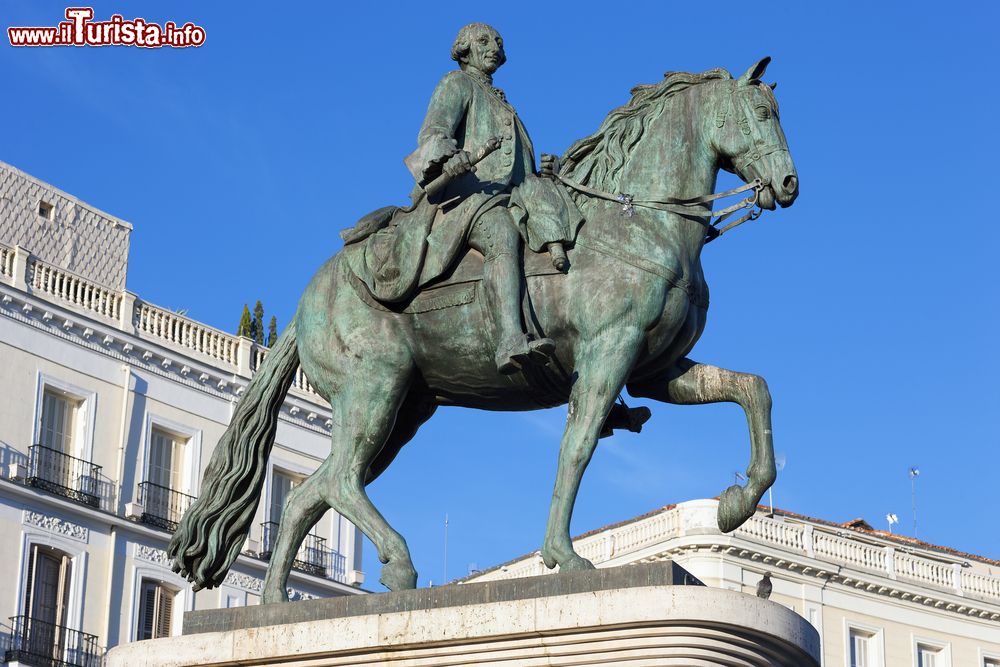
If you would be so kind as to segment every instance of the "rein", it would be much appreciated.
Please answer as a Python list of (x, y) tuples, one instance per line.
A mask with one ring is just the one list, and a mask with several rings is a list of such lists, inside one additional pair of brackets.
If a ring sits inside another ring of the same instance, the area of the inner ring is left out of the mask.
[[(711, 241), (748, 220), (756, 220), (761, 214), (763, 209), (755, 208), (760, 190), (765, 186), (759, 177), (745, 185), (722, 192), (688, 199), (666, 198), (660, 200), (650, 199), (635, 199), (633, 195), (624, 193), (614, 194), (595, 189), (576, 182), (557, 173), (554, 177), (567, 186), (584, 194), (621, 204), (621, 214), (631, 218), (635, 213), (635, 206), (676, 213), (701, 225), (706, 229), (706, 244)], [(700, 207), (709, 203), (753, 189), (753, 195), (719, 211), (695, 211), (690, 207)], [(735, 213), (744, 209), (749, 209), (747, 213), (721, 228), (717, 226)]]
[[(746, 184), (723, 192), (686, 199), (667, 197), (660, 199), (636, 199), (633, 194), (621, 193), (615, 194), (595, 189), (563, 176), (556, 170), (553, 176), (566, 186), (584, 194), (620, 204), (622, 216), (631, 217), (635, 214), (635, 206), (674, 213), (699, 224), (705, 228), (705, 244), (749, 220), (756, 220), (764, 211), (757, 205), (760, 192), (769, 182), (759, 175)], [(731, 111), (743, 135), (752, 135), (751, 147), (734, 161), (741, 170), (757, 171), (757, 160), (776, 152), (788, 150), (781, 145), (763, 145), (764, 141), (751, 118), (751, 110), (745, 96), (737, 103), (738, 94), (735, 81), (730, 91)], [(751, 190), (753, 194), (732, 205), (715, 212), (695, 209), (718, 200)], [(716, 116), (716, 127), (722, 128), (725, 124), (730, 111), (719, 111)], [(739, 210), (748, 210), (745, 214), (721, 228), (718, 226)], [(742, 114), (738, 113), (737, 108), (742, 108)]]

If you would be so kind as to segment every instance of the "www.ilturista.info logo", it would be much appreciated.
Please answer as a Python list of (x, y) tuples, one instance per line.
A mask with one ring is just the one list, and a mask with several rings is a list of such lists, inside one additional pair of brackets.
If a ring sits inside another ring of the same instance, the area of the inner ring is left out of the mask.
[(94, 11), (92, 7), (70, 7), (65, 10), (66, 20), (53, 27), (9, 27), (7, 31), (11, 46), (20, 47), (77, 46), (134, 46), (146, 48), (171, 47), (175, 48), (198, 47), (205, 43), (206, 29), (189, 22), (181, 26), (170, 20), (161, 25), (138, 18), (127, 20), (121, 15), (115, 14), (106, 21), (93, 21)]

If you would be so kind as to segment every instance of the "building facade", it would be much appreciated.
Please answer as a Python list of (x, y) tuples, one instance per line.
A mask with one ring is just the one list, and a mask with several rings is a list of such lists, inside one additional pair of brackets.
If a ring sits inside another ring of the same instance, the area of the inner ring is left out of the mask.
[[(576, 550), (600, 568), (669, 559), (675, 561), (707, 585), (754, 594), (766, 573), (772, 582), (771, 599), (799, 613), (818, 630), (823, 644), (823, 667), (1000, 667), (1000, 562), (872, 529), (861, 520), (838, 524), (765, 507), (732, 534), (721, 534), (716, 523), (717, 500), (699, 500), (668, 506), (631, 520), (590, 532), (573, 540)], [(549, 574), (537, 552), (469, 577), (463, 581), (484, 581)]]
[[(4, 163), (0, 163), (0, 561), (7, 575), (0, 579), (0, 659), (24, 664), (97, 665), (105, 648), (124, 642), (179, 633), (182, 611), (257, 603), (285, 497), (290, 489), (319, 466), (329, 453), (330, 408), (299, 373), (283, 405), (264, 493), (246, 546), (222, 587), (196, 592), (169, 568), (165, 548), (182, 514), (199, 493), (203, 470), (240, 397), (268, 349), (149, 303), (125, 289), (131, 226)], [(361, 533), (332, 510), (320, 521), (304, 543), (289, 582), (291, 599), (361, 593)]]

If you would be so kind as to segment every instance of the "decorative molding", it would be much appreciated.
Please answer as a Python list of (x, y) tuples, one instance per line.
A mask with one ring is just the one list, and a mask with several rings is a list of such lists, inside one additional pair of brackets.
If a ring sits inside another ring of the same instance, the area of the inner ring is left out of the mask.
[(230, 571), (224, 580), (224, 584), (245, 590), (251, 592), (259, 594), (262, 590), (263, 586), (263, 580), (255, 576), (238, 572)]
[(40, 513), (26, 508), (23, 512), (22, 524), (29, 525), (85, 543), (89, 542), (89, 529), (78, 524), (53, 516)]
[(170, 560), (167, 554), (164, 550), (138, 543), (135, 544), (134, 558), (165, 567), (170, 569)]
[[(223, 583), (226, 585), (242, 589), (260, 595), (263, 589), (263, 580), (252, 575), (238, 572), (230, 571), (227, 575)], [(318, 598), (318, 596), (288, 586), (287, 591), (289, 601), (313, 600)]]

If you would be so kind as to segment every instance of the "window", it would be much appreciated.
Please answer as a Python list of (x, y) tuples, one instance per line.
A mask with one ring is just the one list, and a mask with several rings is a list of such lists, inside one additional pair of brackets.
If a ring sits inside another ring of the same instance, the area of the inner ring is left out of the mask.
[(47, 546), (33, 544), (30, 548), (26, 581), (23, 617), (14, 619), (15, 625), (13, 648), (19, 653), (45, 660), (42, 664), (65, 664), (60, 661), (67, 643), (73, 641), (72, 631), (66, 629), (69, 622), (67, 618), (71, 570), (71, 559), (67, 554)]
[(65, 626), (68, 603), (71, 571), (71, 560), (68, 555), (49, 547), (35, 544), (31, 546), (26, 585), (24, 612), (30, 619), (54, 626)]
[(949, 644), (940, 642), (934, 639), (919, 637), (914, 637), (912, 646), (913, 648), (914, 662), (915, 667), (951, 667), (952, 663), (951, 658), (951, 649)]
[(922, 644), (917, 644), (917, 667), (943, 667), (943, 664), (939, 661), (940, 649)]
[(74, 439), (82, 401), (50, 387), (45, 387), (43, 391), (38, 444), (61, 453), (69, 455), (74, 455)]
[(188, 439), (155, 427), (151, 430), (147, 481), (165, 488), (181, 490), (183, 482), (183, 470), (185, 458), (185, 450)]
[(289, 493), (299, 482), (297, 478), (273, 468), (271, 483), (269, 520), (274, 523), (279, 523), (285, 502)]
[(881, 664), (877, 633), (857, 628), (849, 628), (849, 667), (880, 667)]
[(38, 210), (38, 215), (43, 218), (49, 220), (53, 219), (54, 210), (54, 206), (50, 203), (43, 201), (39, 201)]
[(140, 605), (137, 632), (137, 640), (153, 639), (170, 636), (172, 624), (172, 613), (176, 592), (160, 582), (142, 578), (140, 593)]
[(992, 658), (994, 657), (985, 657), (983, 661), (983, 667), (1000, 667), (1000, 657)]

